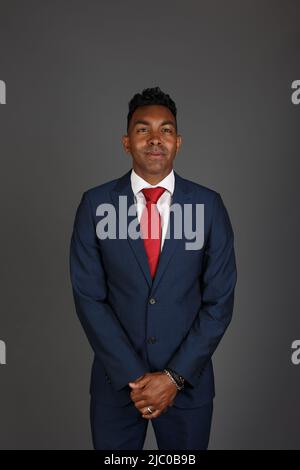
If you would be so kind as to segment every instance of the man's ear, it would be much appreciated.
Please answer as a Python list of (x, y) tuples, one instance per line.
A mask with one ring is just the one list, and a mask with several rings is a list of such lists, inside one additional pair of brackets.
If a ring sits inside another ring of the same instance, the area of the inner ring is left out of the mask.
[(176, 153), (178, 152), (182, 144), (182, 137), (181, 135), (177, 135), (177, 144)]
[(129, 140), (128, 135), (123, 135), (122, 138), (123, 147), (126, 153), (129, 153), (130, 149), (129, 144)]

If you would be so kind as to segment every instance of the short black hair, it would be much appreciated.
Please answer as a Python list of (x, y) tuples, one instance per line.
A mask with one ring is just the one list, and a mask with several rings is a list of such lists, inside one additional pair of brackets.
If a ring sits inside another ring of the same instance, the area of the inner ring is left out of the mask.
[(129, 111), (127, 117), (127, 132), (128, 132), (130, 121), (134, 112), (138, 107), (148, 105), (162, 105), (167, 107), (172, 113), (175, 119), (176, 127), (176, 133), (177, 131), (177, 117), (176, 119), (177, 111), (176, 105), (175, 103), (168, 94), (164, 93), (158, 86), (156, 87), (143, 89), (142, 93), (136, 93), (129, 102)]

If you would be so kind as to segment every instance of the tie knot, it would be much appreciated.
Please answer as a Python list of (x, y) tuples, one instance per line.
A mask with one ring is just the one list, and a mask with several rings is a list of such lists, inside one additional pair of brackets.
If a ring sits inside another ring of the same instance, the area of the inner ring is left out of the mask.
[(159, 187), (151, 188), (146, 188), (142, 189), (142, 191), (145, 197), (146, 201), (146, 202), (150, 202), (156, 204), (161, 195), (165, 192), (165, 188), (161, 187), (157, 186)]

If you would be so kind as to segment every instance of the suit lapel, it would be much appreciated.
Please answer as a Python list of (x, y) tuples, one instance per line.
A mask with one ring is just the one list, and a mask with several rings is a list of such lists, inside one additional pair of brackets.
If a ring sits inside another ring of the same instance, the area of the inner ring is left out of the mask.
[[(164, 242), (163, 248), (160, 255), (157, 270), (155, 276), (153, 280), (152, 289), (152, 295), (157, 288), (162, 277), (170, 261), (175, 252), (178, 245), (182, 240), (174, 238), (173, 230), (174, 226), (171, 222), (173, 219), (173, 214), (171, 211), (169, 219), (170, 233), (170, 237), (165, 239)], [(184, 180), (174, 171), (175, 181), (174, 193), (172, 197), (171, 204), (178, 204), (182, 206), (182, 214), (183, 212), (183, 205), (190, 201), (191, 193), (186, 185)]]
[[(131, 186), (131, 179), (130, 181), (131, 170), (128, 172), (119, 179), (115, 187), (111, 192), (112, 201), (116, 209), (116, 213), (117, 227), (119, 223), (119, 196), (127, 196), (127, 210), (134, 202), (134, 195)], [(127, 237), (130, 246), (133, 251), (137, 261), (140, 266), (146, 281), (150, 288), (152, 284), (152, 280), (148, 261), (142, 238), (140, 237), (134, 239)], [(136, 215), (129, 216), (127, 213), (128, 226), (133, 219), (135, 219)], [(137, 230), (139, 230), (139, 226), (138, 224)]]
[[(180, 242), (180, 239), (175, 239), (172, 232), (172, 224), (171, 224), (170, 237), (165, 239), (164, 242), (163, 248), (160, 254), (157, 270), (153, 282), (151, 277), (149, 265), (143, 241), (141, 237), (134, 239), (127, 237), (130, 246), (133, 251), (137, 261), (140, 266), (146, 281), (151, 289), (151, 293), (153, 294), (159, 284), (160, 280), (166, 269), (171, 258), (175, 252), (177, 244)], [(111, 192), (111, 198), (116, 210), (117, 227), (119, 223), (119, 196), (127, 196), (127, 210), (134, 202), (134, 195), (131, 186), (131, 179), (130, 181), (131, 170), (117, 180), (116, 186)], [(174, 170), (175, 183), (174, 191), (171, 204), (179, 204), (182, 206), (190, 201), (191, 196), (191, 192), (184, 179), (182, 179)], [(137, 215), (127, 215), (128, 225)], [(169, 223), (171, 223), (172, 215), (170, 212)], [(139, 230), (139, 226), (138, 224), (137, 230)]]

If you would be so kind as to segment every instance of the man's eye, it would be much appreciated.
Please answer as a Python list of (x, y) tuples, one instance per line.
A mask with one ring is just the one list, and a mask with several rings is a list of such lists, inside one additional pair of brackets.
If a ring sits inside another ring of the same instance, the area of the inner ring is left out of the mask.
[(166, 132), (172, 133), (172, 130), (168, 128), (164, 128), (163, 131), (168, 131)]
[(147, 129), (145, 128), (140, 128), (136, 131), (139, 132)]

